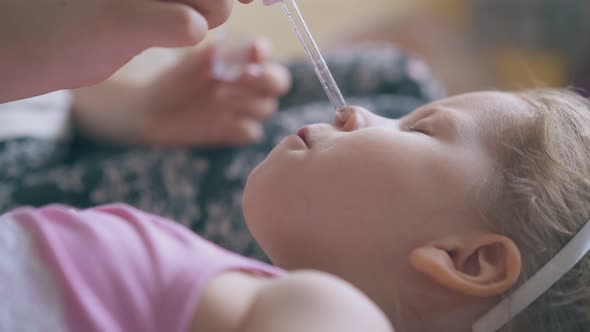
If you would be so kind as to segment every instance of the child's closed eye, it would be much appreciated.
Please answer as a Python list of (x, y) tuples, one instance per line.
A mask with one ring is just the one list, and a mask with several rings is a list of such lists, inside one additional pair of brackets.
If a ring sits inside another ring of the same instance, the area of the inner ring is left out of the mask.
[(432, 127), (428, 122), (423, 120), (419, 120), (410, 124), (407, 129), (411, 132), (414, 132), (423, 134), (428, 135), (432, 135)]

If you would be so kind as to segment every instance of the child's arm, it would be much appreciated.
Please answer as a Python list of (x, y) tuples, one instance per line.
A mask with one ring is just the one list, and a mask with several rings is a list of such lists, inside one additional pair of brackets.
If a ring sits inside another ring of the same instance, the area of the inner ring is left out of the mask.
[(323, 332), (327, 331), (350, 332), (368, 331), (375, 332), (393, 332), (391, 325), (382, 311), (367, 297), (349, 284), (324, 272), (294, 272), (287, 276), (266, 283), (257, 290), (248, 304), (240, 321), (232, 332)]

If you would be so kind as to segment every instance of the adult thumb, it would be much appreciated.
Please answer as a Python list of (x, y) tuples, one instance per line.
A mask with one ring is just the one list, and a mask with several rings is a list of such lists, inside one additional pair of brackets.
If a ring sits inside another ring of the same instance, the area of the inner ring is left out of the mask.
[(150, 3), (143, 6), (142, 12), (134, 16), (139, 19), (135, 28), (143, 35), (140, 38), (145, 47), (181, 47), (192, 46), (198, 43), (204, 39), (208, 30), (208, 24), (205, 18), (198, 12), (189, 6), (179, 3), (169, 2), (151, 1)]

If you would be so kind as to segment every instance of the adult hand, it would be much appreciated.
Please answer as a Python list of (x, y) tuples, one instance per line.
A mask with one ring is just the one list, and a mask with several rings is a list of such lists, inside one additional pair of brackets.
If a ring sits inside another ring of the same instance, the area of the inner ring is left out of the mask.
[(253, 143), (261, 139), (263, 134), (262, 123), (276, 112), (278, 105), (278, 98), (290, 89), (290, 74), (284, 66), (272, 62), (270, 44), (264, 39), (259, 38), (252, 41), (247, 48), (248, 60), (237, 80), (232, 82), (220, 81), (212, 76), (212, 64), (215, 54), (212, 46), (189, 52), (178, 62), (145, 84), (135, 86), (111, 79), (95, 87), (75, 90), (75, 113), (78, 127), (85, 133), (98, 139), (121, 143), (184, 146), (235, 146)]
[[(202, 40), (208, 30), (221, 24), (229, 17), (234, 0), (181, 0), (177, 1), (161, 0), (5, 0), (0, 2), (0, 103), (36, 95), (51, 91), (93, 85), (106, 79), (138, 53), (149, 47), (181, 47), (194, 45)], [(254, 0), (238, 0), (243, 3), (249, 3)]]

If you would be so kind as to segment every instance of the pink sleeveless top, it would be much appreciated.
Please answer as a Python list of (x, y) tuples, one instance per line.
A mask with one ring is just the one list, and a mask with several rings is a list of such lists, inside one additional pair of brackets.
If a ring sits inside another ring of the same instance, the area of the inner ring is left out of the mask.
[(181, 225), (121, 204), (81, 210), (55, 205), (37, 209), (29, 208), (17, 209), (0, 217), (0, 331), (143, 331), (187, 331), (198, 303), (199, 296), (207, 282), (217, 275), (228, 270), (241, 270), (273, 277), (284, 274), (280, 269), (236, 255), (201, 238)]

